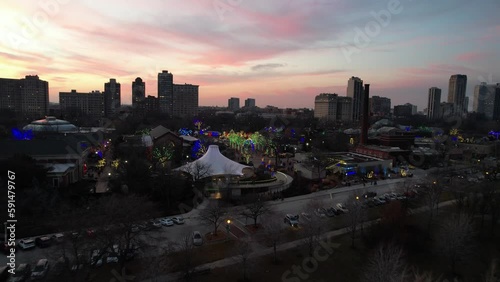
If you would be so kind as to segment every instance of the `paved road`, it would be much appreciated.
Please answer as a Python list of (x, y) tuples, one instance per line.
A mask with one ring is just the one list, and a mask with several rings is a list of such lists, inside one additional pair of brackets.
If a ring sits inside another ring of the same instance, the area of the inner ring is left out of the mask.
[[(285, 214), (290, 213), (299, 214), (305, 210), (311, 198), (317, 199), (325, 207), (333, 206), (337, 203), (345, 202), (350, 195), (354, 192), (360, 195), (367, 191), (376, 191), (379, 195), (389, 192), (398, 192), (401, 187), (401, 183), (407, 179), (389, 179), (389, 180), (378, 181), (378, 185), (355, 185), (348, 187), (338, 188), (317, 192), (311, 194), (288, 198), (283, 201), (271, 201), (270, 203), (276, 216), (283, 218)], [(151, 247), (144, 249), (138, 256), (151, 256), (158, 255), (162, 249), (169, 247), (171, 242), (180, 242), (184, 236), (189, 236), (195, 230), (200, 231), (203, 235), (212, 231), (212, 227), (203, 225), (198, 219), (198, 214), (200, 209), (207, 205), (210, 200), (206, 200), (200, 207), (184, 215), (185, 219), (185, 224), (168, 227), (163, 227), (158, 230), (145, 232), (142, 236), (150, 243)], [(16, 253), (16, 264), (25, 263), (29, 263), (33, 265), (41, 258), (47, 258), (53, 262), (62, 255), (62, 250), (60, 246), (55, 245), (44, 249), (36, 248), (24, 251), (19, 249)], [(241, 227), (246, 224), (252, 223), (252, 219), (246, 219), (237, 214), (238, 206), (230, 210), (228, 217), (232, 219), (233, 223)], [(412, 180), (416, 181), (426, 175), (421, 173), (416, 173)], [(0, 256), (0, 265), (4, 265), (8, 262), (6, 256)], [(220, 230), (225, 230), (225, 225), (221, 224)]]

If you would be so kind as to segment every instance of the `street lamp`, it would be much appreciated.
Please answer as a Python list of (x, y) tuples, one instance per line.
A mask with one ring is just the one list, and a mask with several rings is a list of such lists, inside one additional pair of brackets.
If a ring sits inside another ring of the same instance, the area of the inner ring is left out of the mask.
[(227, 235), (226, 240), (229, 240), (230, 226), (231, 220), (229, 219), (225, 222), (227, 223), (226, 226)]

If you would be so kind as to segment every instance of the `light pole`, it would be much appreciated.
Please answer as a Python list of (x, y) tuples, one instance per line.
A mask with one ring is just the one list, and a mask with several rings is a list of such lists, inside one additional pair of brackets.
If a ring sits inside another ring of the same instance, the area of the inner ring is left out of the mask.
[(229, 219), (225, 222), (227, 223), (226, 226), (227, 235), (226, 237), (226, 241), (229, 240), (230, 226), (231, 220)]

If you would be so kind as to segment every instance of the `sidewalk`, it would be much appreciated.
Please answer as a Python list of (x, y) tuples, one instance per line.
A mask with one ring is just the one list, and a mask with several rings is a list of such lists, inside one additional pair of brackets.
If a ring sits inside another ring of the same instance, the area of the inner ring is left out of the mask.
[[(230, 266), (238, 263), (237, 257), (229, 257), (224, 259), (209, 263), (197, 266), (196, 269), (209, 269), (220, 268)], [(179, 272), (176, 272), (157, 277), (153, 280), (159, 282), (176, 281), (180, 281), (183, 277), (183, 273)], [(297, 240), (281, 244), (277, 247), (277, 251), (279, 252), (287, 250), (292, 249), (303, 244), (304, 239), (299, 239)], [(256, 249), (255, 247), (252, 249), (256, 250), (248, 257), (251, 259), (272, 254), (273, 254), (273, 247), (267, 248), (261, 247)], [(349, 227), (339, 229), (323, 233), (323, 238), (330, 238), (338, 236), (345, 234), (349, 232)], [(427, 211), (428, 207), (424, 206), (410, 211), (411, 214), (415, 214)], [(380, 218), (375, 220), (369, 221), (362, 223), (363, 227), (368, 227), (375, 224), (379, 222)], [(451, 205), (456, 201), (451, 200), (450, 201), (439, 203), (438, 207), (440, 208)], [(143, 281), (144, 282), (151, 282), (151, 278)]]

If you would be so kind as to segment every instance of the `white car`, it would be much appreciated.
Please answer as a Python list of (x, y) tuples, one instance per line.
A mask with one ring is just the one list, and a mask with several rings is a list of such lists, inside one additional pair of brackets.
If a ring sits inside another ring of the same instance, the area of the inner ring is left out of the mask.
[(102, 265), (103, 264), (102, 255), (101, 256), (99, 250), (93, 250), (91, 256), (90, 263), (92, 266), (96, 266), (98, 267)]
[(49, 267), (49, 263), (47, 259), (40, 259), (35, 266), (32, 271), (31, 276), (32, 279), (40, 279), (44, 278), (47, 274)]
[(203, 243), (203, 238), (200, 232), (198, 231), (194, 231), (192, 236), (193, 244), (193, 245), (197, 246), (201, 246)]
[(164, 218), (160, 219), (160, 221), (163, 226), (172, 226), (174, 225), (174, 221), (170, 218)]
[(337, 206), (337, 209), (342, 211), (343, 213), (347, 213), (348, 211), (347, 207), (346, 209), (345, 206), (341, 203), (337, 203), (336, 208)]
[(56, 234), (55, 234), (51, 236), (53, 242), (60, 243), (62, 243), (64, 240), (64, 234), (60, 233)]
[(184, 224), (184, 218), (182, 217), (173, 217), (171, 218), (174, 223), (179, 225)]
[(19, 241), (18, 244), (21, 248), (21, 249), (25, 250), (27, 249), (34, 248), (35, 246), (35, 241), (32, 239), (23, 239)]
[(118, 263), (119, 259), (118, 256), (119, 252), (119, 248), (117, 244), (113, 245), (112, 251), (107, 255), (106, 259), (106, 263)]

